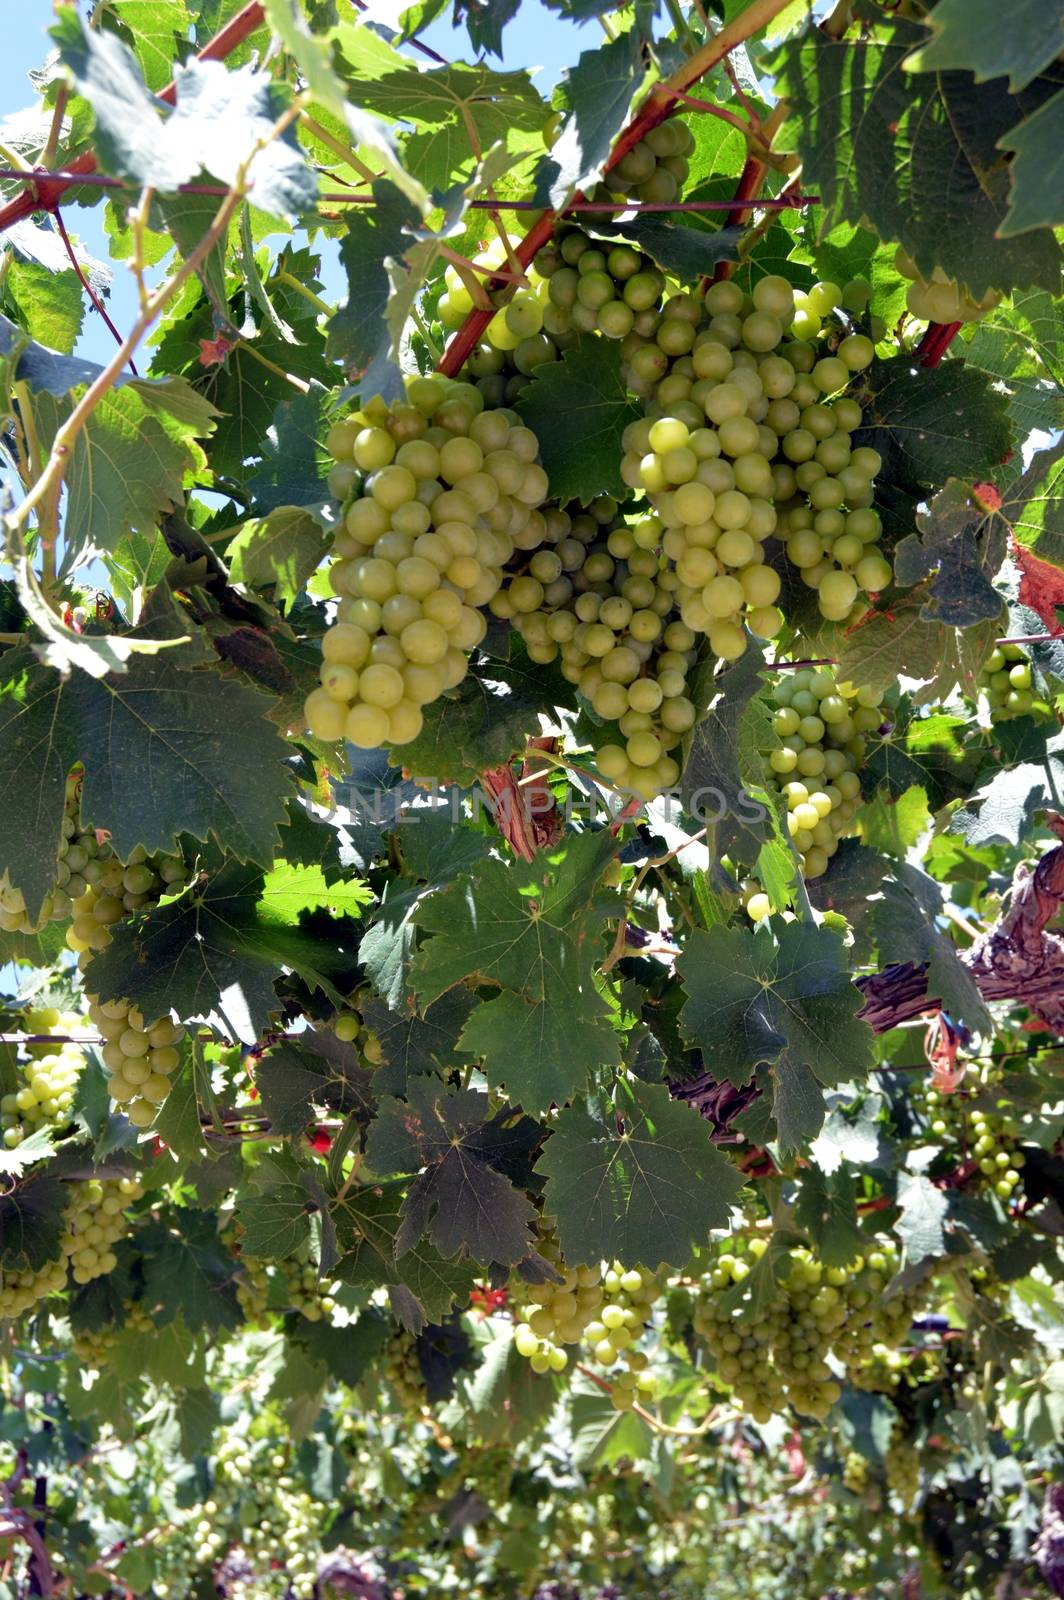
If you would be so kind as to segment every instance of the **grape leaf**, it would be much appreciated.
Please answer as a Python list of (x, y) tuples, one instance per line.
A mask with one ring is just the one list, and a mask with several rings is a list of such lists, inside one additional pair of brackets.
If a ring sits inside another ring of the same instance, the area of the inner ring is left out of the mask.
[(924, 511), (917, 511), (918, 534), (907, 534), (894, 548), (895, 579), (904, 587), (911, 587), (933, 573), (923, 614), (953, 627), (964, 628), (986, 619), (997, 620), (1001, 612), (1001, 597), (990, 581), (1007, 555), (1007, 526), (1002, 518), (984, 507), (969, 486), (952, 477)]
[(952, 830), (961, 832), (969, 845), (978, 846), (999, 842), (1017, 845), (1026, 836), (1035, 813), (1044, 807), (1059, 808), (1064, 791), (1064, 735), (1057, 734), (1047, 742), (1045, 758), (1037, 762), (1024, 762), (1014, 767), (1001, 770), (972, 794), (962, 810), (954, 815), (951, 824)]
[[(751, 1081), (759, 1062), (772, 1067), (774, 1106), (781, 1143), (794, 1149), (813, 1122), (807, 1073), (826, 1086), (853, 1079), (872, 1059), (873, 1034), (857, 1016), (864, 999), (851, 980), (842, 939), (832, 930), (792, 922), (781, 927), (775, 940), (766, 925), (755, 931), (718, 927), (692, 933), (676, 966), (688, 994), (679, 1019), (685, 1035), (701, 1050), (707, 1069), (739, 1087)], [(823, 1120), (822, 1105), (815, 1133)]]
[(1038, 285), (1056, 293), (1061, 251), (1050, 230), (1042, 228), (1021, 239), (1003, 237), (1010, 181), (996, 142), (1023, 117), (1033, 114), (1046, 97), (1039, 83), (1013, 97), (1000, 79), (979, 86), (965, 73), (919, 74), (902, 71), (906, 57), (927, 38), (922, 27), (868, 5), (860, 8), (868, 27), (838, 40), (819, 28), (785, 44), (767, 65), (792, 110), (776, 142), (801, 156), (804, 180), (824, 198), (823, 232), (842, 219), (856, 223), (865, 218), (884, 240), (899, 240), (927, 279), (937, 264), (980, 297), (988, 290)]
[(927, 1258), (938, 1258), (947, 1254), (943, 1227), (949, 1208), (948, 1196), (938, 1189), (925, 1174), (902, 1172), (898, 1176), (897, 1196), (900, 1213), (894, 1227), (903, 1243), (906, 1263), (915, 1266)]
[(978, 674), (999, 630), (997, 618), (963, 629), (952, 629), (923, 616), (924, 591), (916, 590), (891, 603), (889, 609), (871, 614), (843, 636), (838, 647), (839, 673), (859, 686), (869, 685), (883, 692), (896, 683), (900, 667), (905, 676), (917, 681), (921, 686), (913, 691), (913, 700), (918, 706), (946, 701), (958, 685), (968, 698), (974, 698)]
[(252, 1044), (265, 1030), (279, 1003), (273, 986), (282, 966), (293, 968), (312, 989), (320, 988), (335, 1006), (344, 1002), (332, 978), (349, 987), (355, 959), (356, 927), (346, 919), (325, 918), (322, 925), (300, 926), (296, 917), (262, 899), (263, 876), (256, 869), (229, 862), (201, 889), (155, 909), (137, 922), (119, 925), (109, 946), (94, 957), (93, 982), (102, 998), (130, 997), (150, 1016), (168, 1015), (172, 1006), (182, 1017), (206, 1020), (227, 1036)]
[(1005, 10), (994, 0), (940, 0), (927, 19), (932, 34), (906, 59), (905, 68), (908, 72), (970, 71), (978, 82), (1008, 73), (1012, 91), (1021, 89), (1046, 68), (1064, 48), (1064, 21), (1059, 6), (1041, 0), (1017, 0)]
[(509, 1100), (531, 1114), (541, 1114), (552, 1104), (563, 1105), (576, 1094), (589, 1090), (589, 1078), (601, 1070), (620, 1067), (621, 1055), (618, 1038), (606, 1020), (606, 1006), (596, 994), (586, 998), (578, 1011), (572, 1001), (560, 1007), (555, 997), (530, 1003), (517, 994), (508, 992), (478, 1004), (463, 1029), (459, 1042), (461, 1050), (481, 1058), (490, 1088), (504, 1088)]
[(321, 1105), (344, 1117), (360, 1110), (368, 1123), (375, 1094), (372, 1075), (362, 1064), (355, 1045), (337, 1039), (333, 1033), (309, 1031), (273, 1046), (260, 1059), (255, 1070), (255, 1080), (272, 1127), (279, 1133), (294, 1135), (301, 1133), (314, 1119), (314, 1106)]
[(389, 1318), (371, 1308), (362, 1312), (356, 1321), (339, 1328), (326, 1321), (311, 1322), (301, 1317), (295, 1337), (310, 1359), (323, 1367), (331, 1378), (348, 1385), (356, 1385), (379, 1357), (389, 1338), (393, 1325)]
[(400, 1258), (426, 1234), (443, 1257), (467, 1256), (483, 1264), (514, 1264), (532, 1251), (534, 1209), (499, 1167), (506, 1164), (514, 1138), (540, 1137), (540, 1127), (526, 1118), (507, 1126), (508, 1111), (486, 1121), (488, 1097), (476, 1091), (446, 1092), (422, 1078), (408, 1085), (408, 1101), (385, 1100), (368, 1136), (365, 1155), (370, 1169), (382, 1176), (398, 1173), (418, 1173), (407, 1189), (395, 1251)]
[(626, 427), (641, 416), (637, 404), (629, 397), (623, 379), (620, 346), (616, 341), (581, 334), (559, 361), (542, 364), (517, 398), (516, 409), (539, 439), (541, 460), (549, 478), (551, 498), (560, 500), (577, 499), (585, 503), (603, 492), (623, 499), (628, 492), (620, 476), (621, 437)]
[(306, 1191), (299, 1183), (285, 1177), (273, 1182), (263, 1182), (258, 1173), (255, 1190), (238, 1195), (234, 1215), (242, 1230), (242, 1252), (249, 1257), (270, 1261), (281, 1261), (295, 1256), (307, 1243), (310, 1237), (310, 1218), (312, 1206)]
[(910, 864), (902, 863), (896, 869), (897, 877), (883, 884), (882, 897), (872, 908), (873, 925), (883, 964), (910, 962), (928, 966), (928, 993), (939, 999), (952, 1017), (967, 1024), (975, 1032), (990, 1029), (990, 1018), (973, 976), (961, 961), (954, 943), (942, 933), (934, 921), (942, 906), (942, 892), (937, 884)]
[[(268, 704), (260, 694), (208, 673), (183, 671), (164, 657), (135, 659), (125, 676), (96, 679), (80, 673), (64, 682), (19, 648), (5, 652), (0, 670), (0, 856), (34, 916), (54, 877), (67, 773), (77, 761), (85, 762), (84, 816), (111, 833), (117, 852), (125, 859), (136, 846), (173, 852), (182, 833), (205, 839), (211, 836), (232, 853), (268, 864), (282, 840), (278, 832), (291, 782), (286, 764), (287, 748), (263, 713)], [(254, 781), (244, 766), (233, 761), (232, 728), (241, 727), (243, 762), (253, 763)]]
[(862, 1100), (858, 1114), (852, 1119), (846, 1112), (844, 1103), (830, 1106), (823, 1128), (810, 1146), (810, 1157), (827, 1177), (838, 1171), (843, 1161), (862, 1166), (875, 1166), (880, 1162), (882, 1155), (877, 1119), (880, 1103), (877, 1097)]
[(459, 1256), (446, 1260), (424, 1237), (400, 1255), (395, 1245), (401, 1224), (405, 1183), (397, 1182), (351, 1187), (343, 1197), (333, 1202), (331, 1210), (342, 1254), (335, 1271), (342, 1281), (358, 1286), (401, 1285), (415, 1297), (425, 1322), (440, 1322), (456, 1302), (464, 1304), (477, 1274), (474, 1263)]
[(1009, 519), (1018, 543), (1037, 552), (1039, 557), (1064, 568), (1064, 440), (1058, 440), (1054, 445), (1033, 455), (1027, 470), (1005, 490), (1002, 514)]
[(167, 194), (205, 170), (227, 185), (240, 181), (243, 165), (250, 160), (248, 171), (258, 209), (288, 219), (314, 205), (318, 183), (291, 127), (274, 138), (271, 131), (287, 105), (287, 91), (269, 75), (249, 65), (230, 71), (220, 61), (191, 59), (175, 71), (176, 106), (164, 122), (143, 80), (136, 57), (115, 35), (87, 27), (71, 7), (60, 6), (51, 33), (58, 46), (61, 61), (81, 95), (91, 104), (96, 117), (95, 144), (103, 169)]
[(35, 260), (22, 258), (13, 250), (4, 282), (4, 289), (14, 302), (23, 325), (32, 337), (52, 349), (68, 355), (73, 349), (81, 330), (84, 306), (80, 281), (73, 269), (55, 269)]
[[(213, 406), (179, 377), (162, 380), (132, 381), (104, 396), (73, 444), (64, 480), (67, 498), (68, 566), (112, 548), (126, 533), (154, 534), (160, 517), (182, 503), (185, 474), (204, 468), (207, 457), (197, 441), (212, 434), (218, 416)], [(32, 406), (43, 448), (50, 448), (56, 432), (69, 415), (73, 403), (38, 392)]]
[(676, 223), (666, 216), (639, 214), (629, 219), (595, 218), (593, 224), (595, 235), (630, 242), (648, 254), (665, 271), (686, 282), (707, 274), (717, 262), (738, 260), (738, 244), (744, 230), (738, 227), (709, 230)]
[(560, 136), (543, 164), (539, 188), (549, 188), (549, 203), (558, 210), (574, 189), (583, 187), (589, 179), (600, 176), (615, 138), (627, 122), (634, 97), (643, 77), (637, 30), (633, 29), (597, 48), (582, 52), (576, 64), (563, 73), (560, 88), (569, 111)]
[(8, 1184), (0, 1198), (0, 1263), (5, 1270), (16, 1272), (39, 1270), (47, 1263), (60, 1259), (64, 1225), (62, 1212), (70, 1199), (65, 1183), (44, 1171), (12, 1187)]
[(53, 1154), (54, 1129), (46, 1125), (34, 1130), (13, 1147), (0, 1150), (0, 1172), (16, 1178), (21, 1177), (28, 1167)]
[(246, 484), (254, 499), (255, 511), (264, 516), (278, 507), (295, 505), (307, 507), (319, 506), (329, 498), (325, 477), (329, 466), (319, 437), (324, 431), (322, 415), (326, 391), (314, 381), (309, 391), (277, 405), (261, 445), (261, 460)]
[(382, 1059), (374, 1074), (374, 1085), (378, 1092), (403, 1097), (410, 1077), (432, 1074), (443, 1076), (453, 1068), (455, 1055), (460, 1050), (459, 1035), (474, 1003), (470, 992), (462, 987), (447, 992), (425, 1010), (424, 1014), (396, 1012), (384, 1001), (370, 998), (360, 1004), (361, 1015), (381, 1045)]
[[(348, 218), (340, 246), (340, 258), (346, 277), (347, 297), (329, 320), (327, 350), (330, 358), (340, 362), (353, 377), (367, 371), (375, 362), (386, 360), (392, 341), (384, 319), (392, 290), (386, 263), (392, 258), (402, 258), (414, 243), (413, 231), (421, 221), (420, 212), (394, 184), (382, 179), (373, 185), (374, 205), (368, 214), (360, 212)], [(391, 384), (395, 396), (401, 391), (397, 374)]]
[(155, 93), (166, 86), (171, 79), (179, 40), (186, 41), (191, 19), (184, 0), (110, 0), (108, 11), (103, 14), (103, 27), (111, 17), (121, 25), (121, 31), (129, 36), (135, 56), (141, 67), (147, 87)]
[(730, 843), (740, 837), (757, 845), (768, 836), (766, 807), (746, 792), (744, 773), (740, 769), (739, 729), (749, 706), (763, 688), (764, 652), (750, 645), (739, 660), (728, 667), (709, 681), (710, 704), (693, 730), (688, 757), (681, 780), (681, 794), (685, 809), (692, 817), (715, 821), (726, 829)]
[(411, 919), (429, 936), (411, 963), (410, 986), (424, 1004), (466, 979), (499, 985), (532, 1001), (569, 1006), (594, 992), (592, 969), (613, 897), (599, 890), (596, 881), (613, 853), (613, 840), (607, 831), (571, 836), (557, 848), (539, 853), (530, 863), (489, 860), (448, 887), (419, 901)]
[(856, 1205), (856, 1182), (852, 1173), (842, 1172), (829, 1177), (814, 1167), (803, 1173), (799, 1196), (795, 1211), (795, 1221), (810, 1234), (820, 1260), (828, 1267), (846, 1267), (859, 1255), (866, 1242), (857, 1224)]
[(150, 1221), (138, 1230), (137, 1241), (142, 1257), (145, 1301), (155, 1306), (154, 1320), (161, 1329), (182, 1316), (189, 1330), (237, 1328), (242, 1319), (235, 1288), (236, 1264), (218, 1240), (216, 1219), (211, 1213), (185, 1211), (180, 1235), (160, 1221)]
[(231, 580), (253, 589), (270, 591), (278, 602), (291, 605), (328, 552), (331, 542), (326, 519), (320, 509), (316, 516), (312, 510), (288, 506), (275, 509), (265, 517), (241, 525), (225, 549)]
[(1064, 209), (1060, 199), (1064, 182), (1064, 164), (1061, 153), (1064, 142), (1064, 91), (1060, 91), (1036, 112), (998, 139), (999, 149), (1014, 152), (1010, 168), (1010, 209), (999, 231), (1000, 238), (1009, 239), (1042, 227), (1057, 228), (1064, 222)]
[(892, 486), (920, 500), (927, 489), (941, 487), (951, 477), (971, 480), (993, 473), (1008, 453), (1012, 443), (1007, 397), (996, 391), (987, 375), (954, 360), (934, 369), (915, 368), (907, 356), (875, 362), (869, 373), (872, 395), (862, 428), (854, 435), (859, 444), (872, 446), (883, 458), (882, 478)]
[[(439, 154), (448, 172), (468, 156), (504, 140), (511, 130), (539, 131), (550, 110), (525, 70), (496, 72), (483, 63), (456, 63), (423, 71), (396, 54), (400, 66), (381, 75), (359, 75), (356, 92), (360, 104), (389, 117), (434, 130), (433, 137), (445, 147)], [(453, 139), (463, 152), (457, 158), (448, 151)], [(470, 128), (475, 130), (477, 150), (473, 148)]]
[(655, 1270), (662, 1262), (685, 1269), (694, 1248), (705, 1244), (710, 1229), (725, 1226), (731, 1204), (744, 1180), (712, 1143), (710, 1129), (696, 1111), (671, 1098), (665, 1085), (633, 1082), (618, 1086), (616, 1101), (606, 1105), (581, 1100), (560, 1113), (536, 1170), (546, 1178), (546, 1210), (557, 1217), (559, 1237), (567, 1265), (617, 1258), (627, 1266), (643, 1265)]

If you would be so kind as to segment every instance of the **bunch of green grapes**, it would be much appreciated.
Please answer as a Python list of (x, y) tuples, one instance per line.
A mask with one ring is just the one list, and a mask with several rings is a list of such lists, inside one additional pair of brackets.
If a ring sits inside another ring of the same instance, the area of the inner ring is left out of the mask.
[(1031, 662), (1021, 645), (1006, 643), (994, 648), (981, 667), (976, 687), (987, 696), (991, 722), (998, 722), (1029, 714), (1051, 715), (1051, 709), (1032, 686)]
[(846, 1455), (843, 1465), (842, 1480), (845, 1487), (849, 1492), (860, 1498), (864, 1497), (869, 1487), (869, 1465), (867, 1459), (857, 1452), (850, 1452)]
[(721, 1252), (700, 1285), (693, 1312), (693, 1326), (715, 1359), (720, 1378), (730, 1387), (735, 1398), (759, 1424), (768, 1422), (772, 1415), (786, 1409), (785, 1387), (772, 1359), (772, 1347), (786, 1315), (782, 1295), (772, 1296), (755, 1311), (749, 1290), (740, 1289), (767, 1248), (767, 1241), (759, 1236), (741, 1237), (729, 1242), (733, 1247)]
[(162, 852), (149, 856), (142, 846), (136, 846), (124, 863), (107, 846), (105, 858), (89, 865), (90, 881), (72, 905), (72, 922), (66, 933), (66, 944), (83, 958), (79, 964), (84, 969), (93, 952), (106, 948), (113, 936), (111, 930), (115, 924), (137, 911), (158, 903), (165, 895), (178, 893), (191, 879), (193, 868), (180, 855)]
[(336, 1014), (332, 1024), (332, 1031), (340, 1041), (355, 1044), (364, 1063), (369, 1069), (379, 1065), (383, 1057), (383, 1050), (377, 1035), (367, 1027), (360, 1013), (353, 1004)]
[(921, 1455), (914, 1441), (904, 1436), (893, 1438), (884, 1456), (884, 1476), (896, 1510), (905, 1515), (914, 1509), (919, 1496), (921, 1484)]
[[(708, 636), (715, 653), (730, 661), (744, 652), (743, 620), (764, 637), (772, 637), (783, 621), (775, 605), (780, 586), (763, 573), (762, 543), (772, 535), (784, 542), (787, 556), (817, 595), (821, 612), (829, 621), (844, 622), (860, 607), (860, 591), (877, 592), (890, 581), (891, 570), (877, 546), (882, 523), (873, 507), (873, 483), (882, 463), (876, 450), (853, 446), (852, 433), (862, 422), (861, 405), (844, 390), (874, 357), (871, 339), (838, 326), (838, 343), (820, 357), (809, 338), (794, 336), (795, 292), (783, 277), (761, 278), (748, 298), (731, 280), (712, 285), (705, 296), (678, 294), (665, 304), (655, 338), (642, 340), (633, 332), (622, 347), (630, 386), (652, 392), (644, 419), (625, 430), (621, 476), (632, 488), (645, 490), (686, 565), (676, 597), (685, 623)], [(813, 289), (837, 303), (843, 292), (831, 283)]]
[(103, 1064), (109, 1076), (108, 1091), (112, 1100), (121, 1106), (134, 1127), (148, 1128), (172, 1088), (172, 1077), (181, 1062), (180, 1047), (185, 1037), (185, 1027), (166, 1016), (147, 1023), (140, 1009), (124, 998), (102, 1002), (89, 994), (89, 1018), (105, 1041), (101, 1053)]
[(940, 267), (934, 266), (930, 280), (924, 278), (907, 252), (899, 246), (895, 255), (895, 267), (902, 276), (912, 280), (906, 298), (908, 309), (919, 320), (943, 324), (976, 322), (1000, 303), (1003, 295), (998, 291), (990, 289), (977, 302), (966, 286), (948, 277)]
[[(29, 1059), (19, 1064), (19, 1072), (24, 1081), (19, 1088), (0, 1097), (0, 1125), (5, 1148), (14, 1148), (31, 1132), (42, 1126), (61, 1127), (69, 1124), (80, 1078), (86, 1059), (81, 1046), (71, 1041), (56, 1045), (37, 1043), (26, 1046)], [(53, 1007), (29, 1009), (24, 1015), (23, 1026), (31, 1034), (67, 1034), (84, 1028), (84, 1019), (75, 1013), (61, 1012)]]
[(304, 714), (313, 736), (329, 741), (345, 738), (360, 748), (408, 744), (422, 729), (422, 707), (462, 681), (468, 669), (467, 652), (481, 642), (487, 627), (481, 608), (494, 597), (515, 547), (536, 548), (543, 540), (544, 520), (537, 508), (549, 492), (535, 437), (511, 411), (487, 409), (477, 388), (438, 377), (407, 379), (406, 402), (388, 408), (380, 397), (330, 429), (326, 445), (334, 458), (365, 474), (333, 545), (336, 557), (328, 576), (339, 601), (337, 619), (324, 636), (320, 687), (308, 696)]
[(143, 1333), (150, 1332), (154, 1326), (150, 1317), (139, 1302), (130, 1300), (124, 1303), (122, 1324), (109, 1323), (98, 1329), (92, 1330), (84, 1329), (75, 1334), (71, 1344), (72, 1350), (82, 1364), (97, 1371), (104, 1370), (122, 1333), (128, 1331)]
[[(787, 828), (801, 857), (803, 878), (812, 879), (823, 875), (843, 836), (850, 831), (861, 800), (861, 783), (858, 773), (866, 751), (865, 735), (882, 725), (884, 715), (877, 691), (839, 681), (831, 667), (820, 667), (784, 673), (771, 692), (775, 707), (771, 729), (780, 741), (779, 747), (764, 752), (766, 786), (779, 792), (787, 800)], [(770, 911), (769, 900), (752, 879), (744, 887), (745, 908), (756, 922)]]
[(506, 582), (488, 608), (497, 616), (508, 619), (523, 637), (533, 661), (560, 660), (561, 673), (581, 691), (602, 723), (596, 740), (598, 768), (608, 780), (648, 800), (677, 781), (680, 769), (672, 754), (696, 719), (696, 708), (687, 693), (687, 676), (695, 660), (695, 635), (678, 617), (670, 619), (677, 580), (658, 548), (662, 527), (654, 516), (626, 525), (614, 500), (603, 495), (584, 509), (548, 510), (543, 517), (545, 538), (539, 549), (514, 555)]
[(104, 862), (110, 857), (110, 846), (100, 843), (94, 829), (81, 825), (80, 804), (84, 772), (79, 766), (67, 778), (54, 884), (45, 898), (36, 922), (29, 919), (22, 891), (12, 886), (6, 869), (0, 877), (0, 929), (6, 932), (34, 933), (51, 920), (61, 920), (71, 915), (73, 903), (85, 893), (90, 883), (97, 880)]
[(587, 1324), (583, 1337), (596, 1363), (607, 1369), (613, 1369), (620, 1358), (626, 1365), (619, 1371), (611, 1371), (613, 1405), (619, 1410), (630, 1410), (636, 1402), (653, 1398), (657, 1391), (657, 1380), (650, 1370), (648, 1354), (633, 1347), (649, 1326), (652, 1308), (663, 1292), (662, 1284), (657, 1274), (644, 1267), (625, 1268), (615, 1260), (601, 1276), (603, 1301), (595, 1319)]
[(27, 1268), (16, 1270), (0, 1267), (0, 1321), (16, 1319), (40, 1301), (62, 1291), (67, 1282), (67, 1260), (64, 1254), (36, 1269)]
[(925, 1109), (931, 1134), (942, 1143), (943, 1150), (959, 1159), (973, 1158), (981, 1175), (999, 1198), (1008, 1201), (1021, 1183), (1025, 1157), (1019, 1147), (1020, 1129), (1012, 1102), (1001, 1088), (1004, 1076), (1002, 1069), (988, 1062), (969, 1067), (963, 1090), (948, 1094), (930, 1087), (913, 1092), (913, 1101)]
[[(196, 1591), (196, 1577), (201, 1568), (220, 1553), (213, 1548), (211, 1523), (202, 1513), (202, 1508), (197, 1506), (185, 1514), (180, 1525), (172, 1522), (164, 1528), (152, 1546), (152, 1589), (163, 1600), (184, 1600)], [(208, 1533), (203, 1539), (198, 1532), (198, 1523), (207, 1522)]]
[[(455, 331), (477, 306), (470, 287), (471, 277), (483, 286), (497, 270), (523, 273), (528, 286), (518, 291), (518, 295), (530, 296), (538, 301), (546, 299), (545, 280), (534, 266), (522, 270), (516, 256), (516, 250), (521, 241), (521, 235), (500, 233), (472, 257), (471, 269), (449, 264), (444, 271), (444, 291), (437, 305), (437, 315), (446, 331)], [(485, 338), (490, 348), (509, 353), (514, 352), (525, 335), (523, 328), (530, 322), (529, 334), (536, 335), (543, 323), (517, 313), (509, 319), (506, 314), (512, 301), (496, 312), (486, 331)]]
[(603, 1278), (600, 1266), (591, 1264), (572, 1269), (565, 1265), (556, 1238), (549, 1234), (538, 1241), (536, 1250), (560, 1273), (561, 1281), (529, 1285), (514, 1281), (512, 1295), (523, 1299), (524, 1305), (514, 1329), (514, 1343), (518, 1354), (527, 1359), (536, 1373), (561, 1372), (569, 1365), (565, 1346), (578, 1346), (603, 1304)]
[(402, 1408), (412, 1416), (421, 1416), (427, 1403), (426, 1384), (418, 1354), (416, 1338), (402, 1327), (397, 1327), (385, 1345), (381, 1367), (381, 1373), (393, 1391)]
[(841, 1387), (826, 1357), (847, 1319), (846, 1285), (833, 1283), (831, 1277), (844, 1275), (827, 1268), (809, 1250), (799, 1249), (792, 1253), (788, 1275), (784, 1282), (785, 1304), (772, 1345), (773, 1360), (793, 1408), (801, 1413), (823, 1420), (841, 1395)]
[(118, 1263), (112, 1247), (128, 1229), (130, 1223), (125, 1210), (144, 1194), (140, 1181), (131, 1176), (118, 1179), (90, 1180), (74, 1184), (74, 1201), (64, 1214), (65, 1228), (62, 1247), (69, 1261), (74, 1282), (83, 1285), (112, 1272)]
[(334, 1293), (339, 1285), (323, 1283), (313, 1264), (289, 1260), (268, 1265), (263, 1261), (240, 1254), (241, 1273), (237, 1280), (237, 1296), (248, 1322), (262, 1329), (269, 1325), (271, 1308), (295, 1310), (311, 1323), (330, 1318), (336, 1307)]
[(674, 117), (666, 120), (643, 136), (605, 175), (593, 194), (594, 200), (605, 200), (618, 196), (628, 196), (637, 202), (669, 205), (680, 199), (688, 177), (689, 159), (695, 148), (694, 136), (684, 122)]

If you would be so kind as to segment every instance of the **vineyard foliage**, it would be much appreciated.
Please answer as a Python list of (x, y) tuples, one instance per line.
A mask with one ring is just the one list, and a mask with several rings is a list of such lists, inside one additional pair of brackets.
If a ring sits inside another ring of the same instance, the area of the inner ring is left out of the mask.
[[(0, 1596), (399, 1598), (424, 1594), (571, 1600), (1064, 1595), (1064, 735), (1064, 314), (1061, 293), (1064, 12), (1059, 1), (544, 0), (422, 0), (406, 9), (320, 0), (97, 0), (57, 6), (26, 100), (0, 123), (0, 387), (4, 549), (0, 600)], [(573, 49), (557, 83), (513, 60), (539, 24)]]

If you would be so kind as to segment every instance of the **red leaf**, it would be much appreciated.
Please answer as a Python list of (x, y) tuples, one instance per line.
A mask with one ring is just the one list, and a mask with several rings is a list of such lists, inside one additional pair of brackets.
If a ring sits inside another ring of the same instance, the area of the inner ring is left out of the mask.
[(1055, 606), (1064, 606), (1064, 570), (1039, 558), (1023, 546), (1014, 545), (1014, 555), (1021, 572), (1019, 595), (1021, 603), (1037, 613), (1050, 633), (1057, 635), (1064, 634), (1064, 629), (1058, 621), (1055, 612)]
[(222, 335), (218, 335), (214, 340), (202, 339), (198, 342), (200, 348), (199, 363), (205, 367), (222, 363), (235, 343)]

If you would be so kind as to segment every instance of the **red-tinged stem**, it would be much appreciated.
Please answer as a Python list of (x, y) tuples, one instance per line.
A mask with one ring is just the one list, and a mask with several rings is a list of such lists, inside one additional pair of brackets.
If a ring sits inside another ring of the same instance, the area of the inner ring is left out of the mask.
[(963, 325), (960, 321), (946, 324), (930, 323), (917, 348), (916, 355), (920, 365), (926, 368), (935, 368), (940, 364), (949, 346)]
[[(71, 265), (91, 302), (118, 344), (122, 344), (123, 336), (112, 321), (101, 299), (96, 293), (78, 261), (66, 228), (61, 209), (57, 207), (54, 213), (54, 218)], [(139, 376), (134, 361), (130, 359), (129, 366), (135, 378)]]
[[(0, 232), (38, 210), (55, 211), (62, 196), (71, 185), (64, 176), (33, 177), (26, 191), (0, 207)], [(199, 60), (220, 60), (228, 55), (265, 21), (265, 11), (261, 0), (250, 0), (207, 44), (198, 54)], [(97, 164), (95, 154), (86, 150), (71, 163), (67, 172), (76, 180), (96, 172)], [(169, 105), (175, 104), (176, 86), (172, 83), (160, 92), (158, 98)]]

